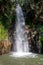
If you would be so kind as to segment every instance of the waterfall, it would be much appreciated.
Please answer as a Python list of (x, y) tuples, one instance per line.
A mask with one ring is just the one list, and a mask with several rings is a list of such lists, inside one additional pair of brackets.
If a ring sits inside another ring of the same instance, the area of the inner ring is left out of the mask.
[[(16, 11), (15, 9), (16, 13), (16, 18), (15, 31), (16, 32), (15, 37), (15, 42), (13, 43), (14, 45), (13, 44), (14, 50), (14, 51), (11, 56), (16, 57), (23, 57), (28, 55), (30, 57), (34, 57), (35, 55), (30, 52), (29, 51), (29, 43), (27, 39), (27, 33), (25, 31), (25, 19), (24, 18), (22, 9), (19, 4), (16, 6)], [(16, 50), (16, 51), (15, 52), (15, 50)]]
[(15, 25), (16, 30), (15, 41), (16, 48), (13, 49), (16, 49), (16, 52), (28, 52), (29, 50), (28, 42), (27, 37), (27, 35), (25, 31), (25, 19), (24, 18), (22, 9), (19, 4), (18, 4), (16, 8), (16, 27)]

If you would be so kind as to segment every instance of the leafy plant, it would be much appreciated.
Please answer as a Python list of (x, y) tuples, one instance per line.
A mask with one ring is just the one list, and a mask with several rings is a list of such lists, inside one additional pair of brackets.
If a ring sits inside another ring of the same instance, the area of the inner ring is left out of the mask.
[(5, 30), (5, 29), (1, 23), (0, 24), (0, 40), (5, 39), (8, 37), (7, 34), (7, 30)]

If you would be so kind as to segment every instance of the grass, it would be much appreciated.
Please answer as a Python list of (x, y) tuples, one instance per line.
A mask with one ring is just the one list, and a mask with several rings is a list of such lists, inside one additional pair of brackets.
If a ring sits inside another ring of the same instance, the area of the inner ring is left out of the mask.
[(9, 56), (9, 54), (5, 54), (5, 55), (0, 56), (0, 65), (43, 65), (43, 55), (38, 55), (38, 57), (36, 58), (14, 58)]

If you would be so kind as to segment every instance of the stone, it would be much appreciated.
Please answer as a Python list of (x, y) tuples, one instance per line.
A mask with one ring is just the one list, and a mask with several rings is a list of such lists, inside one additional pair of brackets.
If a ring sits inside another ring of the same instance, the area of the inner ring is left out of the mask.
[(0, 43), (0, 55), (5, 54), (10, 52), (11, 48), (11, 42), (8, 40), (1, 40)]

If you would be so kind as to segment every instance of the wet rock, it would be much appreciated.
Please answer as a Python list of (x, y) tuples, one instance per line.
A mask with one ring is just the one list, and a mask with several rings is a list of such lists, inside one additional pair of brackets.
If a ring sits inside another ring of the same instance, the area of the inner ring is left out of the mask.
[[(36, 29), (34, 28), (32, 28), (29, 26), (30, 27), (26, 26), (25, 28), (27, 33), (28, 39), (29, 44), (30, 48), (30, 51), (38, 53), (39, 49), (38, 51), (38, 43), (39, 35)], [(29, 32), (27, 32), (27, 31), (28, 31)]]
[[(39, 34), (35, 28), (31, 28), (29, 25), (25, 25), (25, 32), (23, 33), (27, 34), (28, 44), (29, 42), (30, 51), (34, 52), (38, 52), (38, 46)], [(12, 44), (12, 48), (11, 49), (13, 48), (13, 44), (15, 41), (15, 36), (16, 32), (14, 31), (11, 31), (15, 33), (12, 33), (9, 37), (10, 39)]]
[(0, 43), (0, 55), (10, 52), (11, 48), (11, 42), (8, 40), (1, 40)]

